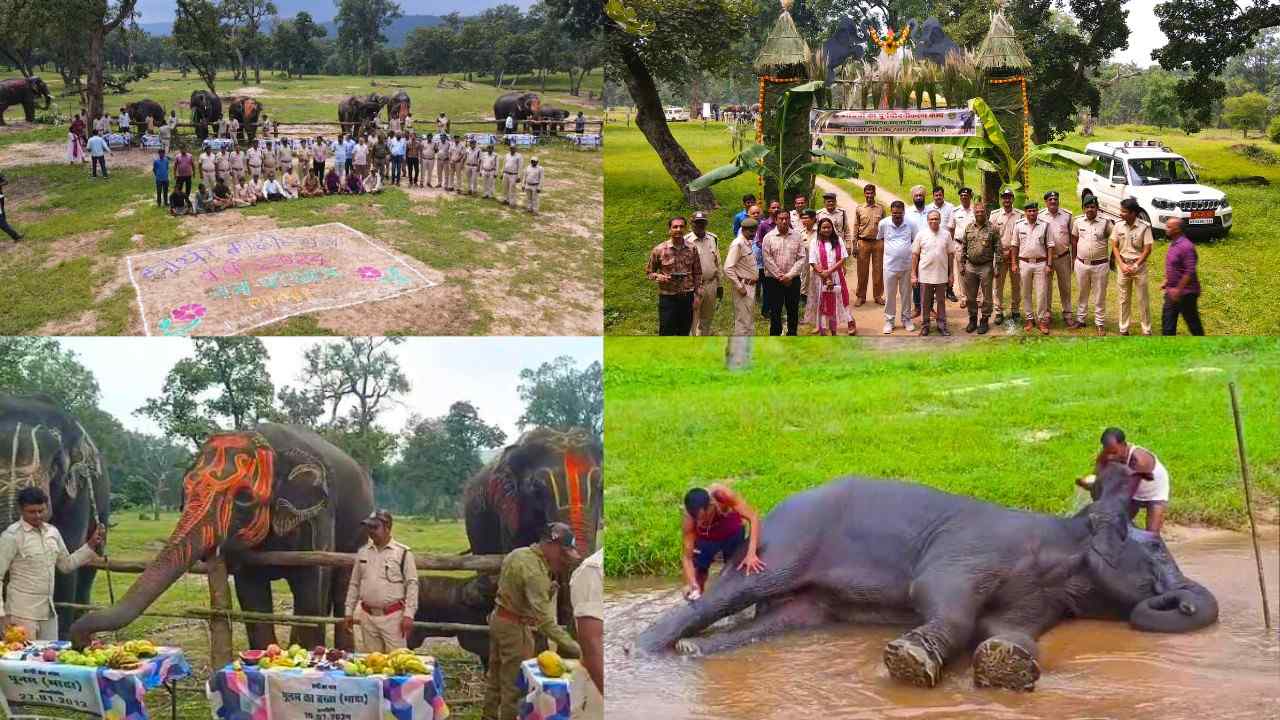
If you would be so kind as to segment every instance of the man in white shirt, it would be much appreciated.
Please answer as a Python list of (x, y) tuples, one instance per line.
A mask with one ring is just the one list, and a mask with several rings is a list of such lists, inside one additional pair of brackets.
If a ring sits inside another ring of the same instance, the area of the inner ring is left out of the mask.
[(0, 533), (0, 578), (8, 575), (4, 600), (0, 605), (0, 631), (12, 625), (22, 627), (30, 640), (58, 640), (58, 618), (53, 603), (55, 572), (70, 573), (98, 557), (95, 548), (101, 548), (105, 535), (103, 525), (95, 523), (93, 535), (74, 553), (69, 553), (58, 529), (45, 522), (48, 506), (47, 494), (41, 487), (27, 486), (18, 491), (16, 499), (22, 518)]
[[(572, 717), (587, 720), (603, 720), (604, 667), (603, 646), (604, 601), (603, 594), (603, 547), (586, 558), (572, 574), (570, 580), (570, 595), (576, 624), (577, 638), (582, 650), (581, 664), (574, 674), (573, 683), (574, 690), (582, 689), (573, 696)], [(587, 682), (583, 682), (579, 673), (585, 673)]]
[(890, 216), (882, 219), (877, 226), (877, 237), (883, 244), (883, 268), (886, 294), (884, 335), (892, 334), (897, 314), (901, 315), (902, 325), (910, 334), (916, 331), (912, 321), (911, 286), (910, 282), (912, 255), (911, 247), (918, 230), (914, 224), (905, 217), (905, 204), (901, 201), (894, 201), (890, 206)]
[(923, 315), (920, 336), (930, 335), (930, 311), (936, 309), (939, 333), (945, 336), (950, 335), (946, 322), (945, 307), (946, 293), (951, 281), (950, 277), (954, 243), (949, 232), (942, 228), (942, 212), (933, 207), (927, 214), (928, 227), (917, 233), (912, 245), (912, 284), (920, 286)]
[(692, 216), (692, 231), (685, 235), (685, 242), (697, 250), (700, 262), (702, 286), (696, 290), (700, 298), (691, 334), (701, 336), (713, 335), (712, 327), (719, 298), (723, 294), (721, 282), (720, 259), (717, 235), (707, 230), (708, 218), (704, 211), (698, 210)]
[[(929, 209), (926, 205), (926, 189), (920, 185), (915, 185), (910, 190), (912, 202), (906, 209), (905, 217), (907, 221), (913, 225), (917, 233), (928, 227), (927, 214)], [(912, 285), (912, 296), (913, 308), (912, 317), (920, 317), (921, 311), (920, 286)]]

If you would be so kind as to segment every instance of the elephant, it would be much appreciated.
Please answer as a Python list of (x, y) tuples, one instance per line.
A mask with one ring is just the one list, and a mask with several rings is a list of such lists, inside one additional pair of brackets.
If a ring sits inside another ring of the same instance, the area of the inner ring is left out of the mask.
[(222, 119), (222, 101), (217, 95), (209, 91), (199, 90), (192, 93), (190, 99), (190, 105), (192, 112), (192, 123), (195, 127), (197, 138), (203, 142), (208, 136), (209, 125)]
[[(97, 445), (78, 420), (66, 411), (52, 397), (42, 394), (0, 395), (0, 454), (8, 464), (0, 473), (7, 481), (0, 484), (0, 530), (19, 520), (16, 498), (17, 491), (26, 486), (40, 486), (49, 496), (49, 522), (58, 529), (69, 551), (77, 550), (99, 525), (108, 527), (110, 495), (110, 481)], [(97, 568), (83, 567), (72, 573), (56, 573), (54, 588), (54, 601), (88, 604)], [(64, 640), (78, 612), (70, 609), (58, 608), (59, 631)]]
[(370, 125), (374, 124), (383, 107), (386, 107), (391, 100), (386, 96), (373, 93), (365, 97), (355, 96), (349, 96), (338, 104), (338, 115), (341, 131), (344, 134), (365, 133)]
[(541, 120), (541, 101), (538, 95), (531, 92), (526, 93), (510, 92), (502, 95), (494, 101), (494, 114), (498, 133), (505, 132), (505, 122), (508, 116), (512, 116), (517, 124), (528, 119)]
[(930, 17), (918, 26), (914, 19), (909, 22), (913, 46), (913, 58), (931, 61), (940, 66), (945, 64), (947, 56), (954, 52), (959, 53), (960, 49), (945, 33), (939, 20), (935, 17)]
[(860, 62), (864, 57), (866, 50), (867, 40), (861, 23), (855, 23), (853, 18), (845, 18), (834, 33), (828, 38), (823, 47), (826, 59), (825, 83), (829, 87), (837, 77), (838, 68), (848, 61)]
[(139, 101), (126, 104), (125, 109), (134, 127), (142, 129), (146, 129), (148, 117), (152, 119), (156, 128), (165, 124), (166, 118), (163, 107), (158, 103), (149, 99)]
[[(749, 576), (737, 569), (746, 544), (702, 597), (665, 612), (637, 638), (640, 650), (657, 651), (674, 646), (679, 653), (698, 655), (729, 649), (783, 631), (815, 627), (831, 621), (885, 622), (915, 626), (886, 646), (883, 660), (893, 678), (926, 688), (937, 685), (946, 662), (976, 646), (972, 663), (975, 686), (1031, 690), (1041, 675), (1036, 638), (1065, 618), (1127, 618), (1134, 629), (1155, 632), (1189, 632), (1215, 623), (1218, 616), (1218, 603), (1209, 590), (1183, 575), (1159, 535), (1131, 527), (1127, 506), (1138, 477), (1121, 463), (1108, 463), (1098, 469), (1093, 502), (1072, 517), (1018, 511), (915, 484), (847, 476), (793, 496), (774, 508), (762, 521), (760, 557), (767, 569)], [(713, 623), (754, 604), (755, 618), (727, 631), (690, 639)]]
[(410, 97), (403, 89), (395, 93), (388, 101), (387, 109), (389, 122), (392, 118), (397, 118), (403, 121), (411, 113), (411, 101)]
[[(603, 510), (602, 445), (580, 430), (565, 432), (544, 428), (530, 429), (472, 477), (464, 488), (463, 505), (471, 554), (505, 554), (517, 548), (537, 542), (540, 530), (549, 522), (558, 521), (568, 524), (574, 531), (583, 557), (594, 551)], [(496, 578), (491, 575), (479, 575), (473, 578), (433, 578), (431, 583), (421, 582), (417, 621), (485, 624), (496, 597)], [(459, 643), (487, 664), (488, 634), (464, 632), (458, 634)], [(410, 637), (410, 647), (417, 647), (428, 633), (417, 629)], [(568, 622), (567, 592), (560, 593), (562, 621)], [(561, 578), (561, 588), (567, 588), (567, 578)]]
[(44, 81), (39, 76), (32, 76), (27, 78), (11, 79), (0, 81), (0, 126), (4, 126), (4, 112), (9, 106), (19, 105), (23, 107), (26, 122), (35, 123), (36, 98), (43, 97), (45, 101), (43, 109), (48, 109), (52, 101), (50, 92)]
[[(184, 477), (182, 513), (167, 543), (116, 605), (84, 615), (70, 628), (73, 646), (84, 647), (96, 632), (118, 629), (133, 621), (198, 560), (216, 555), (225, 557), (234, 582), (239, 608), (249, 611), (273, 613), (271, 581), (286, 579), (293, 596), (294, 615), (341, 616), (351, 569), (333, 570), (323, 567), (247, 565), (240, 554), (246, 551), (331, 551), (353, 553), (368, 540), (361, 521), (373, 511), (371, 478), (351, 457), (307, 428), (266, 422), (251, 429), (215, 433), (205, 440)], [(261, 649), (276, 641), (273, 623), (245, 623), (250, 646)], [(323, 644), (325, 633), (321, 626), (295, 626), (290, 641), (308, 647)], [(334, 646), (350, 649), (351, 635), (344, 630), (335, 636)]]
[(257, 132), (262, 106), (255, 98), (246, 96), (231, 96), (227, 98), (228, 104), (228, 115), (239, 122), (240, 126), (236, 133), (238, 142), (253, 142)]

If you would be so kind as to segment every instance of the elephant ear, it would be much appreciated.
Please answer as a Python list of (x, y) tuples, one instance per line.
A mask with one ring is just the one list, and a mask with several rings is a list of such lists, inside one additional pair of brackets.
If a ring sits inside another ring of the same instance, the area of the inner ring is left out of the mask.
[[(323, 463), (317, 458), (308, 457), (307, 461), (295, 465), (277, 489), (276, 496), (272, 506), (272, 530), (278, 536), (283, 536), (292, 532), (301, 525), (320, 515), (329, 504), (329, 492), (328, 473)], [(302, 507), (298, 507), (289, 497), (297, 499), (308, 498)]]
[(1128, 532), (1128, 521), (1127, 514), (1102, 508), (1089, 510), (1088, 520), (1091, 534), (1090, 547), (1110, 565), (1115, 566), (1127, 540)]

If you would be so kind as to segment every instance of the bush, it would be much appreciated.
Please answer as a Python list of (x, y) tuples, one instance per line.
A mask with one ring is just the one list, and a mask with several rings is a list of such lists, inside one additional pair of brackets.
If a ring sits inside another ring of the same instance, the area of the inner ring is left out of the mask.
[(1270, 141), (1274, 143), (1280, 144), (1280, 115), (1278, 115), (1272, 119), (1267, 131), (1267, 136)]

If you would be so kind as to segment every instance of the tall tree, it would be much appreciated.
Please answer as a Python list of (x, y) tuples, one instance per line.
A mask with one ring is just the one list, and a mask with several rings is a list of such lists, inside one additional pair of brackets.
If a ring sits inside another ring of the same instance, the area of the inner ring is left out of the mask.
[(216, 78), (219, 66), (230, 58), (231, 46), (229, 41), (230, 25), (222, 8), (209, 0), (177, 0), (176, 18), (173, 27), (173, 35), (179, 54), (199, 75), (211, 92), (216, 93)]
[(323, 26), (316, 24), (309, 13), (301, 11), (291, 20), (279, 20), (274, 23), (272, 31), (272, 48), (276, 56), (277, 67), (283, 69), (288, 77), (300, 77), (307, 72), (317, 72), (323, 59), (320, 49), (313, 40), (327, 36), (327, 31)]
[(1280, 4), (1273, 0), (1254, 0), (1248, 5), (1236, 0), (1168, 0), (1155, 6), (1160, 28), (1169, 42), (1152, 53), (1153, 58), (1166, 70), (1185, 72), (1178, 85), (1178, 95), (1183, 105), (1191, 109), (1201, 125), (1209, 125), (1214, 102), (1226, 95), (1226, 84), (1217, 77), (1230, 59), (1252, 48), (1261, 39), (1260, 30), (1280, 25)]
[(90, 118), (103, 113), (103, 90), (104, 82), (103, 51), (107, 35), (133, 16), (137, 0), (50, 0), (62, 5), (68, 11), (63, 20), (68, 22), (83, 21), (83, 43), (86, 60), (86, 91), (88, 102), (88, 111)]
[(465, 483), (482, 465), (479, 450), (501, 447), (507, 436), (499, 427), (485, 423), (472, 403), (462, 401), (453, 403), (445, 416), (434, 418), (411, 418), (403, 434), (403, 450), (396, 474), (402, 497), (410, 501), (415, 510), (430, 512), (438, 518), (447, 507), (454, 510), (448, 514), (454, 515)]
[(272, 0), (224, 0), (224, 12), (236, 26), (236, 50), (240, 60), (241, 74), (247, 82), (247, 74), (244, 69), (244, 56), (247, 52), (251, 57), (254, 70), (254, 83), (260, 85), (260, 74), (262, 47), (264, 40), (261, 30), (263, 19), (276, 15), (277, 9)]
[(1143, 118), (1147, 123), (1162, 129), (1166, 127), (1177, 125), (1180, 118), (1177, 94), (1177, 79), (1166, 73), (1147, 73), (1147, 90), (1141, 105)]
[(1247, 138), (1249, 129), (1266, 130), (1268, 119), (1268, 99), (1259, 92), (1250, 92), (1240, 96), (1226, 99), (1224, 103), (1224, 118), (1231, 127), (1242, 130), (1242, 137)]
[(41, 36), (39, 29), (43, 20), (40, 3), (35, 0), (0, 0), (0, 55), (22, 73), (25, 78), (33, 75), (33, 57), (36, 51), (36, 45)]
[(526, 407), (516, 423), (523, 429), (530, 426), (546, 426), (556, 428), (583, 428), (598, 438), (602, 437), (603, 429), (604, 398), (601, 362), (595, 362), (581, 370), (570, 356), (561, 356), (536, 368), (525, 369), (520, 372), (519, 394)]
[(126, 447), (129, 464), (123, 478), (126, 482), (133, 481), (143, 490), (130, 499), (136, 504), (144, 503), (151, 506), (154, 521), (158, 519), (165, 498), (176, 499), (180, 492), (183, 472), (191, 460), (191, 452), (185, 448), (162, 438), (137, 432), (126, 432)]
[(277, 394), (281, 409), (281, 416), (282, 422), (314, 428), (318, 427), (320, 420), (325, 415), (325, 402), (320, 393), (313, 389), (305, 388), (295, 388), (287, 386), (280, 389)]
[(365, 76), (372, 76), (375, 51), (379, 44), (386, 41), (384, 32), (394, 20), (400, 18), (402, 14), (400, 6), (392, 0), (338, 0), (338, 13), (335, 19), (338, 27), (338, 40), (340, 45), (348, 49), (354, 57), (363, 59), (365, 67)]
[(0, 390), (19, 393), (40, 392), (50, 396), (66, 409), (75, 413), (98, 406), (100, 392), (98, 382), (92, 373), (78, 361), (74, 353), (63, 348), (53, 338), (25, 337), (0, 337)]

